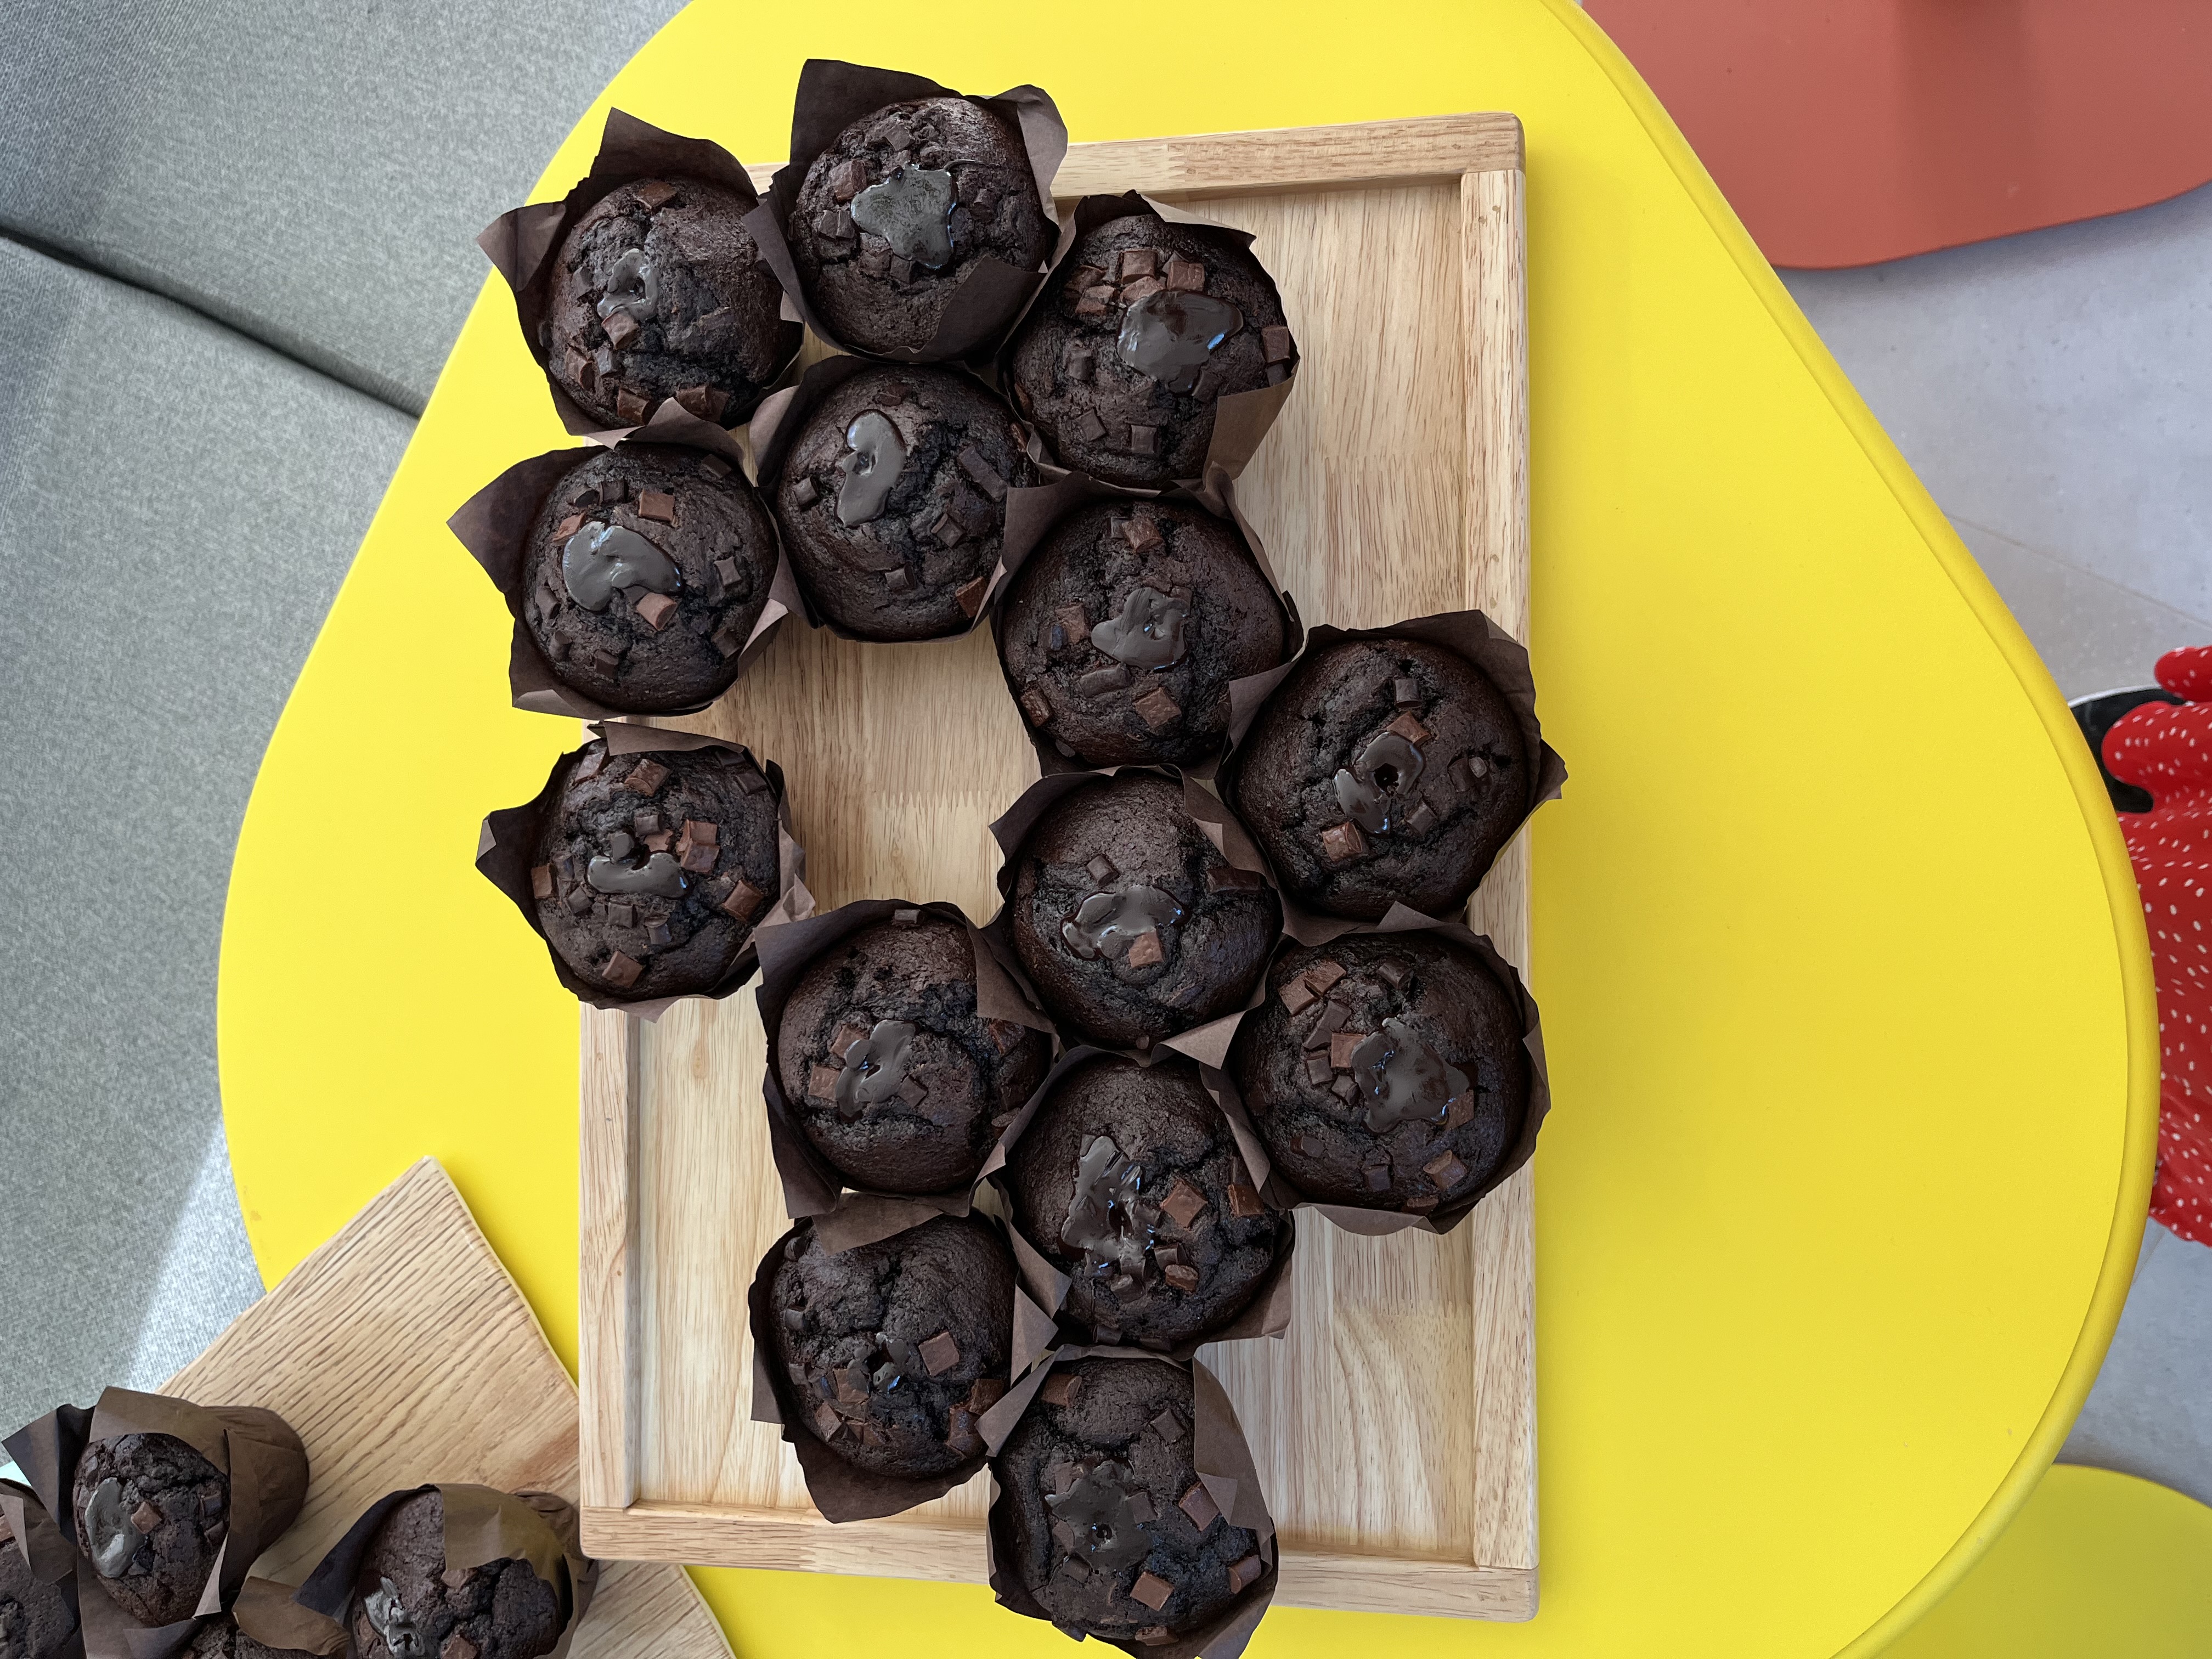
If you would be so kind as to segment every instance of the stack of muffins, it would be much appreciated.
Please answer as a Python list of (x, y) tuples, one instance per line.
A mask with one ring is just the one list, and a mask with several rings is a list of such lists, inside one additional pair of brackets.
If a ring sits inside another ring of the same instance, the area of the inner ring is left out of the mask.
[[(1194, 1350), (1285, 1329), (1297, 1208), (1359, 1232), (1451, 1226), (1529, 1157), (1548, 1099), (1534, 1005), (1510, 965), (1452, 917), (1565, 769), (1538, 730), (1526, 653), (1476, 611), (1308, 636), (1234, 501), (1234, 475), (1296, 380), (1299, 348), (1276, 286), (1241, 233), (1184, 222), (1138, 196), (1087, 198), (1060, 223), (1048, 190), (1066, 137), (1042, 93), (969, 97), (905, 75), (812, 62), (800, 76), (791, 161), (758, 203), (732, 157), (616, 114), (592, 174), (562, 204), (519, 210), (487, 234), (564, 419), (596, 442), (512, 468), (454, 520), (514, 614), (517, 705), (603, 721), (530, 805), (492, 815), (479, 862), (544, 939), (561, 981), (590, 1002), (654, 1017), (675, 997), (728, 994), (756, 973), (769, 1053), (762, 1093), (792, 1226), (761, 1263), (750, 1292), (761, 1415), (779, 1424), (831, 1521), (894, 1513), (994, 1468), (994, 1585), (1007, 1607), (1140, 1653), (1225, 1656), (1241, 1647), (1273, 1595), (1273, 1534), (1235, 1416)], [(945, 638), (986, 623), (1043, 775), (999, 820), (1000, 909), (981, 927), (950, 904), (883, 896), (812, 916), (777, 768), (742, 747), (620, 719), (696, 712), (724, 691), (789, 611), (849, 639), (891, 644)], [(834, 351), (799, 375), (793, 313)]]

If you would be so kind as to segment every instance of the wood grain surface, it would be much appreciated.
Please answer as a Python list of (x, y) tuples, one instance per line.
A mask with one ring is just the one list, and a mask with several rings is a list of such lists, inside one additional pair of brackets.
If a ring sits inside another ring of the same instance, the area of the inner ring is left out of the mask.
[[(252, 1404), (276, 1410), (300, 1434), (309, 1455), (311, 1480), (301, 1519), (257, 1564), (259, 1574), (296, 1585), (368, 1504), (387, 1492), (436, 1480), (578, 1493), (576, 1391), (529, 1308), (441, 1166), (428, 1158), (413, 1166), (162, 1388), (204, 1404)], [(680, 1566), (610, 1561), (570, 1651), (578, 1659), (728, 1659), (730, 1650), (716, 1620)]]
[[(1358, 627), (1475, 605), (1524, 638), (1528, 622), (1526, 341), (1519, 126), (1509, 115), (1073, 146), (1057, 194), (1137, 188), (1255, 234), (1301, 343), (1299, 387), (1238, 485), (1238, 497), (1306, 618)], [(980, 1581), (983, 1479), (903, 1516), (831, 1528), (808, 1505), (795, 1461), (771, 1429), (751, 1424), (744, 1285), (786, 1223), (757, 1091), (766, 1046), (750, 995), (678, 1004), (654, 1026), (586, 1010), (583, 1068), (586, 1541), (599, 1553), (641, 1559)], [(1532, 1189), (1524, 1170), (1452, 1235), (1358, 1238), (1308, 1218), (1297, 1260), (1297, 1315), (1285, 1340), (1215, 1346), (1205, 1355), (1237, 1403), (1284, 1540), (1283, 1603), (1523, 1620), (1536, 1607)], [(919, 647), (863, 647), (794, 626), (714, 709), (681, 724), (742, 739), (785, 767), (811, 885), (824, 908), (864, 896), (956, 900), (981, 921), (997, 904), (988, 825), (1036, 773), (986, 634)], [(1528, 966), (1527, 837), (1510, 847), (1469, 908), (1505, 956)]]

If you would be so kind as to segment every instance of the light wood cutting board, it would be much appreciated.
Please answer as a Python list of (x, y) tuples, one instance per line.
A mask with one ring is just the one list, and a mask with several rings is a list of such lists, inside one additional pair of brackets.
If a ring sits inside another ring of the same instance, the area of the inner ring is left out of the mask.
[[(1237, 489), (1305, 619), (1358, 628), (1474, 605), (1525, 641), (1529, 604), (1522, 132), (1510, 114), (1073, 145), (1055, 185), (1059, 197), (1136, 189), (1257, 234), (1255, 251), (1277, 279), (1302, 352), (1298, 386)], [(583, 1027), (580, 1344), (586, 1546), (611, 1557), (974, 1581), (983, 1578), (984, 1478), (902, 1516), (831, 1527), (811, 1508), (790, 1449), (747, 1416), (750, 1358), (743, 1291), (761, 1254), (786, 1226), (758, 1093), (766, 1045), (750, 994), (678, 1003), (655, 1026), (586, 1009)], [(1298, 1310), (1287, 1340), (1217, 1346), (1205, 1354), (1240, 1411), (1283, 1538), (1282, 1604), (1524, 1620), (1537, 1604), (1531, 1170), (1524, 1168), (1451, 1235), (1359, 1238), (1307, 1217), (1295, 1263)], [(867, 646), (789, 626), (725, 699), (682, 726), (739, 738), (785, 767), (811, 884), (824, 908), (862, 896), (956, 901), (980, 922), (997, 904), (988, 824), (1036, 774), (986, 630), (930, 646)], [(1526, 835), (1504, 854), (1471, 906), (1470, 922), (1525, 971), (1529, 959)]]
[[(251, 1404), (276, 1410), (303, 1437), (312, 1474), (301, 1519), (258, 1563), (258, 1574), (296, 1585), (364, 1508), (385, 1492), (438, 1480), (578, 1493), (577, 1392), (529, 1308), (441, 1165), (427, 1158), (414, 1165), (165, 1384), (162, 1391), (207, 1404)], [(609, 1562), (570, 1651), (575, 1659), (729, 1659), (731, 1650), (718, 1623), (681, 1566)]]

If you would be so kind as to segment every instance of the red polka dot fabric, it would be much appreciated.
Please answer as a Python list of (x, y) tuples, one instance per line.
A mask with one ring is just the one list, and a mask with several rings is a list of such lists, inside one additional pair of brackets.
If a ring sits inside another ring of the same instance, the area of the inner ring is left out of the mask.
[(2118, 815), (2142, 893), (2154, 967), (2162, 1052), (2160, 1146), (2150, 1215), (2168, 1229), (2195, 1242), (2212, 1246), (2212, 646), (2169, 652), (2156, 665), (2158, 683), (2189, 702), (2144, 705), (2112, 725), (2103, 744), (2105, 763), (2116, 777), (2144, 788), (2154, 799), (2150, 812)]

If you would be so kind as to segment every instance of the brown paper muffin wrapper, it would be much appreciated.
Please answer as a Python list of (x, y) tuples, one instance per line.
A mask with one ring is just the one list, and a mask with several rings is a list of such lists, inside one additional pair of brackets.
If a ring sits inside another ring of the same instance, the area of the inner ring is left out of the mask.
[[(59, 1541), (71, 1552), (81, 1631), (88, 1659), (167, 1659), (188, 1644), (204, 1616), (228, 1610), (236, 1600), (255, 1559), (289, 1528), (303, 1504), (308, 1477), (307, 1459), (296, 1433), (276, 1413), (252, 1406), (200, 1407), (181, 1399), (110, 1388), (89, 1413), (66, 1406), (28, 1425), (6, 1442), (9, 1454), (24, 1472)], [(89, 1443), (131, 1434), (166, 1434), (186, 1443), (229, 1479), (228, 1530), (192, 1617), (161, 1626), (142, 1626), (109, 1597), (76, 1537), (73, 1488), (77, 1463)]]
[(939, 1214), (964, 1215), (970, 1207), (973, 1182), (931, 1194), (877, 1194), (849, 1188), (844, 1176), (815, 1148), (782, 1087), (778, 1062), (778, 1036), (783, 1010), (799, 978), (813, 959), (859, 930), (904, 911), (922, 914), (962, 927), (969, 935), (976, 965), (978, 1018), (1002, 1020), (1056, 1036), (1053, 1023), (1030, 1001), (1017, 975), (999, 957), (1003, 944), (988, 939), (957, 906), (942, 901), (920, 904), (900, 899), (860, 900), (776, 929), (759, 941), (760, 982), (755, 993), (768, 1045), (763, 1090), (775, 1158), (788, 1216), (813, 1218), (827, 1247), (836, 1252), (864, 1240), (845, 1235), (845, 1198), (868, 1197), (872, 1212), (885, 1206), (902, 1216), (901, 1229)]
[[(512, 705), (517, 708), (585, 720), (619, 718), (631, 712), (604, 706), (561, 681), (524, 620), (530, 535), (546, 500), (564, 476), (592, 453), (581, 448), (565, 448), (518, 462), (479, 491), (448, 518), (448, 527), (490, 578), (514, 619), (508, 669)], [(731, 434), (669, 403), (664, 403), (648, 422), (617, 443), (676, 444), (721, 456), (742, 477), (746, 470), (744, 451)], [(798, 594), (788, 559), (780, 550), (768, 599), (736, 660), (740, 678), (766, 648), (785, 617), (797, 607)], [(712, 705), (711, 698), (684, 708), (652, 711), (655, 718), (696, 713)]]
[[(695, 177), (725, 186), (757, 210), (758, 196), (744, 166), (720, 145), (667, 132), (617, 109), (610, 109), (600, 148), (587, 174), (559, 202), (527, 204), (510, 210), (494, 221), (477, 239), (479, 246), (515, 294), (518, 318), (527, 350), (543, 369), (548, 356), (541, 338), (556, 252), (575, 222), (614, 190), (639, 179), (677, 175)], [(610, 445), (636, 428), (602, 428), (547, 376), (547, 388), (559, 418), (570, 433)], [(787, 364), (800, 348), (800, 332), (793, 324), (780, 356)], [(743, 420), (750, 410), (733, 405), (723, 413), (732, 422)]]
[[(765, 502), (773, 494), (789, 450), (815, 406), (854, 374), (882, 366), (876, 361), (851, 354), (826, 357), (809, 366), (796, 384), (777, 389), (763, 400), (747, 429), (747, 440), (755, 459), (757, 479)], [(868, 645), (933, 643), (935, 640), (963, 637), (990, 614), (994, 601), (1011, 572), (1003, 550), (989, 574), (988, 585), (965, 628), (924, 640), (891, 641), (862, 639), (820, 614), (793, 569), (792, 587), (809, 625)], [(937, 366), (969, 374), (981, 389), (996, 399), (1000, 394), (986, 381), (956, 363)], [(1007, 494), (1010, 516), (1014, 499), (1027, 487), (1010, 486)], [(1008, 407), (1008, 417), (1027, 432), (1027, 426)], [(787, 552), (783, 568), (792, 568)]]
[[(1145, 215), (1187, 228), (1225, 250), (1250, 255), (1273, 285), (1274, 280), (1253, 250), (1255, 234), (1212, 223), (1187, 211), (1133, 191), (1119, 194), (1084, 196), (1064, 221), (1051, 267), (1008, 330), (997, 364), (1000, 380), (1013, 399), (1008, 351), (1023, 318), (1073, 270), (1076, 244), (1093, 228), (1119, 217)], [(1277, 384), (1223, 395), (1216, 400), (1214, 428), (1199, 477), (1177, 482), (1193, 493), (1204, 495), (1217, 474), (1234, 480), (1249, 462), (1295, 387), (1301, 356), (1296, 352), (1294, 327), (1294, 353), (1287, 375)]]
[[(1312, 1210), (1346, 1231), (1375, 1237), (1411, 1229), (1444, 1234), (1460, 1224), (1489, 1194), (1529, 1162), (1552, 1102), (1539, 1008), (1518, 971), (1496, 949), (1491, 940), (1460, 923), (1431, 917), (1395, 903), (1380, 922), (1337, 927), (1328, 939), (1352, 936), (1431, 933), (1476, 954), (1513, 998), (1522, 1015), (1523, 1043), (1531, 1063), (1530, 1091), (1520, 1130), (1495, 1170), (1469, 1195), (1426, 1214), (1333, 1203), (1309, 1196), (1269, 1163), (1267, 1200), (1286, 1208)], [(1247, 1138), (1264, 1148), (1233, 1079), (1224, 1072), (1212, 1072), (1207, 1077), (1225, 1114), (1240, 1127), (1240, 1148)], [(1287, 933), (1274, 955), (1300, 943)], [(1234, 1036), (1234, 1024), (1221, 1043), (1224, 1054)]]
[(800, 187), (811, 164), (848, 125), (892, 104), (935, 97), (960, 97), (991, 109), (1020, 132), (1046, 219), (1056, 220), (1051, 185), (1068, 146), (1065, 124), (1050, 96), (1037, 87), (1024, 84), (988, 98), (958, 93), (922, 76), (816, 58), (803, 64), (795, 94), (789, 160), (775, 174), (767, 198), (744, 222), (786, 292), (787, 310), (818, 338), (841, 350), (891, 362), (988, 362), (1042, 281), (1042, 270), (1022, 270), (987, 255), (961, 281), (929, 344), (917, 349), (867, 355), (843, 342), (816, 316), (805, 295), (788, 244), (787, 229)]
[[(811, 1225), (830, 1254), (890, 1238), (934, 1217), (934, 1212), (915, 1217), (907, 1205), (869, 1195), (851, 1194), (839, 1210), (835, 1241), (822, 1220), (799, 1222), (776, 1240), (759, 1262), (747, 1294), (754, 1362), (750, 1420), (778, 1425), (799, 1461), (811, 1502), (833, 1523), (892, 1516), (927, 1502), (972, 1479), (998, 1443), (987, 1440), (985, 1450), (945, 1475), (905, 1478), (868, 1472), (847, 1462), (799, 1423), (787, 1385), (777, 1376), (770, 1297), (772, 1280), (787, 1241)], [(1049, 1347), (1055, 1328), (1050, 1315), (1035, 1304), (1018, 1275), (1009, 1342), (1012, 1378), (1016, 1379)]]
[[(1250, 1449), (1229, 1397), (1208, 1368), (1195, 1361), (1175, 1362), (1142, 1349), (1072, 1346), (1059, 1350), (985, 1415), (981, 1431), (996, 1455), (1055, 1365), (1090, 1358), (1182, 1364), (1193, 1379), (1194, 1462), (1196, 1473), (1225, 1518), (1257, 1535), (1262, 1575), (1212, 1620), (1170, 1643), (1151, 1645), (1097, 1638), (1138, 1659), (1238, 1659), (1270, 1606), (1278, 1582), (1279, 1564), (1273, 1523)], [(994, 1467), (986, 1534), (988, 1581), (1000, 1604), (1021, 1615), (1051, 1623), (1050, 1616), (1001, 1559), (1012, 1557), (1010, 1516)]]
[[(758, 963), (758, 941), (763, 932), (813, 915), (813, 897), (804, 884), (805, 850), (791, 834), (789, 805), (781, 770), (774, 762), (760, 762), (741, 744), (695, 733), (610, 720), (592, 725), (592, 731), (605, 740), (610, 757), (722, 748), (743, 757), (763, 773), (776, 799), (778, 813), (779, 887), (773, 903), (763, 913), (738, 958), (720, 982), (702, 992), (685, 994), (715, 1000), (729, 996), (750, 980)], [(539, 794), (522, 805), (495, 811), (483, 819), (475, 864), (480, 872), (513, 902), (533, 932), (544, 938), (531, 895), (530, 872), (547, 814), (555, 810), (562, 769), (576, 751), (557, 757)], [(628, 1012), (653, 1021), (684, 997), (670, 996), (626, 1000), (600, 994), (576, 975), (546, 942), (556, 980), (579, 1000), (600, 1009)]]
[(293, 1587), (270, 1580), (248, 1577), (231, 1612), (239, 1631), (264, 1645), (282, 1651), (299, 1651), (318, 1656), (319, 1659), (345, 1654), (349, 1649), (349, 1635), (342, 1624), (296, 1602)]
[[(1231, 1321), (1182, 1343), (1157, 1350), (1139, 1346), (1130, 1351), (1183, 1362), (1210, 1343), (1284, 1336), (1296, 1309), (1291, 1266), (1297, 1238), (1290, 1204), (1276, 1203), (1270, 1188), (1271, 1161), (1242, 1109), (1231, 1111), (1223, 1096), (1226, 1081), (1209, 1067), (1200, 1065), (1200, 1080), (1223, 1112), (1255, 1188), (1270, 1206), (1285, 1212), (1287, 1235), (1273, 1262), (1243, 1309)], [(992, 1208), (1005, 1218), (1005, 1228), (1029, 1294), (1054, 1317), (1062, 1310), (1072, 1280), (1013, 1224), (1014, 1207), (1004, 1173), (1011, 1152), (1060, 1079), (1076, 1067), (1097, 1057), (1133, 1059), (1147, 1066), (1157, 1060), (1091, 1046), (1078, 1046), (1062, 1054), (1005, 1130), (978, 1177), (992, 1188)], [(1077, 1340), (1080, 1333), (1069, 1332), (1066, 1340)]]
[[(1339, 641), (1401, 637), (1417, 639), (1460, 655), (1478, 669), (1502, 693), (1519, 725), (1525, 750), (1530, 757), (1528, 799), (1514, 833), (1545, 803), (1560, 797), (1568, 775), (1565, 760), (1543, 737), (1535, 708), (1535, 688), (1527, 648), (1479, 609), (1414, 617), (1378, 628), (1350, 629), (1317, 623), (1307, 634), (1303, 654), (1320, 651)], [(1297, 665), (1293, 660), (1256, 696), (1232, 687), (1232, 744), (1218, 773), (1224, 799), (1234, 794), (1240, 766), (1239, 746), (1267, 697)], [(1302, 944), (1319, 944), (1363, 927), (1362, 923), (1306, 910), (1285, 891), (1283, 898), (1286, 932)]]
[(539, 1578), (554, 1588), (562, 1622), (559, 1638), (547, 1659), (563, 1659), (596, 1589), (600, 1564), (583, 1555), (579, 1540), (579, 1514), (574, 1505), (557, 1494), (533, 1491), (511, 1494), (483, 1486), (435, 1483), (389, 1493), (369, 1506), (315, 1567), (294, 1597), (301, 1607), (347, 1627), (361, 1565), (389, 1514), (407, 1499), (434, 1490), (441, 1495), (446, 1571), (465, 1570), (505, 1559), (524, 1560)]
[(21, 1553), (34, 1582), (52, 1586), (62, 1597), (69, 1613), (69, 1627), (62, 1641), (52, 1650), (48, 1659), (82, 1659), (83, 1646), (76, 1575), (76, 1552), (30, 1486), (0, 1479), (0, 1526), (5, 1526), (5, 1536), (0, 1536), (0, 1552), (13, 1548)]
[[(1099, 500), (1161, 500), (1196, 507), (1233, 522), (1267, 586), (1278, 596), (1285, 619), (1285, 643), (1284, 660), (1273, 669), (1229, 681), (1231, 720), (1222, 750), (1239, 737), (1263, 698), (1286, 676), (1304, 646), (1304, 629), (1295, 599), (1278, 578), (1261, 538), (1236, 503), (1233, 477), (1215, 469), (1196, 490), (1178, 485), (1164, 491), (1131, 489), (1040, 459), (1041, 469), (1054, 477), (1045, 484), (1010, 489), (1000, 568), (987, 599), (995, 639), (1011, 580), (1056, 522), (1078, 507)], [(1022, 724), (1045, 774), (1087, 769), (1024, 716)], [(1198, 778), (1212, 778), (1220, 763), (1219, 752), (1182, 769)], [(1010, 678), (1006, 679), (1010, 697), (1018, 695)]]

